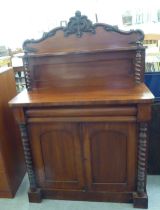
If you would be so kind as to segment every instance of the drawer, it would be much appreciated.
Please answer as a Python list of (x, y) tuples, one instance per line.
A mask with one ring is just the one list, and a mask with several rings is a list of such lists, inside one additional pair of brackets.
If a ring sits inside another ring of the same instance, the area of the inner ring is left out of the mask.
[(52, 108), (48, 108), (38, 109), (40, 108), (34, 109), (29, 109), (26, 111), (26, 115), (29, 117), (69, 117), (88, 116), (135, 116), (137, 113), (137, 109), (135, 106), (127, 107), (129, 106), (124, 107), (124, 106), (122, 107), (111, 107), (93, 108)]
[(24, 112), (28, 120), (28, 122), (38, 122), (63, 121), (76, 121), (74, 122), (83, 121), (125, 121), (136, 121), (137, 109), (135, 106), (117, 106), (111, 107), (87, 107), (81, 108), (77, 107), (71, 108), (34, 108), (28, 109)]

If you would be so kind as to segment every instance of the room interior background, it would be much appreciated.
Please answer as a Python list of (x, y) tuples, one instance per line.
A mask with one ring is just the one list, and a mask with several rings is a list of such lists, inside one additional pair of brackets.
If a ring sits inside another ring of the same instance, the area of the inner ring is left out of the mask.
[[(21, 0), (13, 0), (15, 1), (7, 0), (0, 0), (0, 5), (1, 9), (0, 16), (1, 23), (0, 30), (0, 44), (12, 49), (17, 48), (21, 48), (22, 44), (25, 39), (34, 38), (40, 38), (44, 32), (48, 31), (55, 27), (60, 26), (60, 19), (64, 25), (66, 21), (76, 10), (80, 10), (83, 14), (87, 14), (90, 20), (92, 20), (95, 24), (97, 16), (98, 22), (107, 23), (113, 25), (117, 25), (121, 28), (128, 30), (132, 28), (138, 28), (142, 29), (147, 34), (150, 30), (153, 33), (160, 33), (160, 22), (158, 20), (158, 16), (157, 14), (160, 8), (160, 0), (145, 0), (137, 1), (139, 0), (131, 1), (124, 0), (118, 1), (114, 0), (110, 1), (102, 0), (69, 0), (65, 1), (61, 0), (56, 1), (48, 0), (27, 0), (29, 1)], [(132, 15), (132, 24), (124, 25), (122, 18), (125, 15)], [(141, 21), (137, 21), (139, 16)]]

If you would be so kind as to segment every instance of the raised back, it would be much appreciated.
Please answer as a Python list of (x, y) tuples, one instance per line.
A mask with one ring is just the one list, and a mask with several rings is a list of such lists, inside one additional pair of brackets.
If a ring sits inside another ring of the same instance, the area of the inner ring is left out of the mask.
[(42, 38), (38, 40), (26, 40), (23, 45), (25, 53), (24, 60), (26, 80), (28, 89), (53, 88), (59, 89), (68, 88), (70, 89), (75, 88), (81, 89), (90, 88), (127, 88), (132, 86), (136, 83), (143, 82), (144, 66), (144, 50), (142, 43), (144, 36), (143, 32), (139, 30), (133, 30), (128, 32), (120, 31), (117, 27), (104, 24), (94, 24), (85, 16), (81, 16), (81, 12), (76, 12), (75, 17), (70, 18), (70, 20), (67, 26), (54, 29), (49, 32), (44, 34)]

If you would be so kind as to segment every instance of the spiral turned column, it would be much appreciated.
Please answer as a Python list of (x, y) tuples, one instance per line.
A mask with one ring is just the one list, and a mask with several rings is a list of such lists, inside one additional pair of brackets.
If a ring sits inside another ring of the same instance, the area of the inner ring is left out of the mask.
[(36, 191), (37, 186), (36, 185), (36, 181), (34, 172), (33, 167), (32, 159), (31, 155), (31, 151), (28, 137), (27, 133), (27, 129), (25, 123), (22, 123), (18, 126), (20, 127), (21, 135), (22, 142), (23, 146), (24, 153), (26, 164), (26, 166), (28, 174), (30, 185), (30, 190), (32, 191)]
[(133, 199), (134, 207), (137, 208), (148, 208), (148, 198), (146, 190), (146, 170), (147, 152), (147, 123), (140, 123), (139, 127), (138, 152), (138, 166), (137, 183), (137, 191), (133, 193)]
[(23, 60), (24, 66), (24, 71), (26, 86), (27, 90), (31, 90), (32, 89), (31, 85), (30, 70), (28, 66), (28, 58), (25, 57)]
[(138, 174), (137, 187), (137, 191), (139, 195), (143, 195), (145, 193), (146, 189), (146, 167), (147, 151), (147, 123), (140, 123), (139, 137), (138, 154)]
[(141, 83), (141, 78), (142, 64), (142, 55), (141, 50), (137, 50), (136, 54), (135, 63), (135, 81), (137, 84)]

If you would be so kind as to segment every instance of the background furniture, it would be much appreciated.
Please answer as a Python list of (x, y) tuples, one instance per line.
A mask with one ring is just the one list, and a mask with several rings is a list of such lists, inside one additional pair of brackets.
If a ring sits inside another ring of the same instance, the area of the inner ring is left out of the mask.
[(152, 117), (151, 121), (149, 125), (149, 147), (148, 164), (148, 172), (149, 174), (153, 174), (155, 175), (160, 174), (160, 139), (160, 127), (159, 129), (160, 121), (160, 101), (156, 101), (158, 102), (154, 102), (154, 104), (152, 106)]
[(145, 71), (146, 69), (145, 76), (145, 83), (154, 95), (155, 97), (154, 103), (152, 105), (152, 118), (151, 122), (149, 126), (149, 144), (148, 165), (148, 173), (151, 174), (160, 174), (160, 154), (159, 150), (160, 146), (160, 131), (159, 127), (160, 123), (160, 75), (160, 34), (146, 34), (145, 37), (144, 43), (147, 47), (146, 58), (146, 66)]
[(4, 67), (11, 66), (11, 57), (9, 56), (2, 56), (4, 57), (0, 57), (0, 67)]
[(13, 69), (11, 68), (0, 68), (0, 197), (6, 197), (10, 198), (14, 196), (19, 185), (20, 185), (21, 181), (22, 180), (25, 173), (25, 166), (23, 153), (21, 140), (20, 139), (20, 134), (18, 129), (18, 125), (16, 123), (10, 108), (9, 109), (8, 102), (9, 100), (16, 95), (16, 89)]
[(71, 18), (67, 26), (58, 28), (44, 34), (41, 40), (27, 40), (23, 45), (25, 53), (24, 60), (24, 69), (28, 91), (24, 91), (9, 102), (20, 126), (30, 184), (29, 202), (40, 202), (42, 198), (109, 201), (124, 202), (133, 202), (135, 207), (147, 208), (148, 202), (146, 190), (147, 123), (150, 119), (151, 104), (154, 97), (143, 83), (144, 71), (144, 61), (145, 49), (142, 45), (144, 34), (140, 31), (124, 32), (113, 26), (102, 24), (93, 24), (85, 16), (81, 16), (81, 12), (76, 12), (76, 16)]
[(23, 58), (24, 53), (22, 53), (21, 51), (18, 53), (16, 53), (12, 55), (12, 63), (13, 69), (15, 74), (16, 86), (17, 93), (21, 92), (22, 90), (26, 88), (26, 86), (24, 74), (24, 70), (22, 56)]
[(12, 65), (11, 58), (10, 53), (9, 55), (9, 50), (4, 46), (0, 46), (0, 68), (3, 67), (7, 67)]
[(15, 74), (16, 86), (17, 93), (18, 93), (25, 89), (26, 87), (25, 79), (24, 74), (24, 67), (22, 66), (14, 66), (13, 69)]

